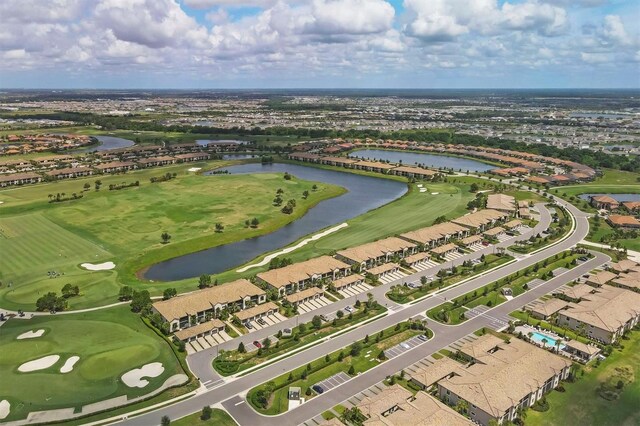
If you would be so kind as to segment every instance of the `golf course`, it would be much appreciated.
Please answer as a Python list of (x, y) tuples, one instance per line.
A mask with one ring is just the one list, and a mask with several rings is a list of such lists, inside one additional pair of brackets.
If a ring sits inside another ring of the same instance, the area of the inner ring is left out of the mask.
[[(36, 299), (50, 291), (59, 292), (66, 283), (80, 288), (80, 294), (67, 300), (71, 310), (116, 303), (119, 289), (124, 284), (142, 286), (135, 273), (151, 264), (185, 254), (271, 232), (302, 216), (310, 208), (322, 200), (342, 194), (344, 190), (338, 186), (306, 181), (293, 177), (288, 180), (281, 174), (231, 175), (221, 174), (206, 176), (189, 172), (187, 164), (154, 170), (146, 170), (119, 175), (69, 180), (0, 191), (3, 216), (0, 220), (0, 251), (13, 255), (0, 257), (0, 301), (5, 309), (34, 311)], [(283, 214), (273, 201), (279, 189), (283, 200), (296, 200), (296, 206), (291, 214)], [(157, 295), (165, 288), (176, 286), (179, 292), (190, 291), (195, 288), (180, 288), (178, 283), (146, 283), (144, 288)], [(78, 199), (62, 202), (49, 202), (50, 194), (75, 193), (84, 195)], [(79, 265), (86, 263), (98, 264), (112, 261), (115, 268), (91, 271)], [(151, 183), (149, 178), (163, 176), (167, 173), (176, 173), (176, 177), (163, 182)], [(204, 168), (223, 166), (229, 162), (221, 161), (191, 165)], [(140, 184), (118, 190), (109, 190), (110, 185), (130, 184), (136, 181)], [(165, 243), (160, 236), (166, 232), (171, 238)], [(100, 190), (95, 189), (96, 180), (101, 180)]]
[[(160, 338), (145, 325), (139, 316), (131, 314), (128, 305), (93, 312), (64, 315), (35, 317), (29, 320), (11, 320), (0, 328), (0, 344), (3, 349), (0, 353), (0, 395), (10, 403), (10, 414), (4, 421), (26, 417), (29, 412), (71, 407), (78, 409), (84, 405), (124, 395), (131, 398), (147, 394), (159, 387), (171, 376), (184, 373), (169, 344)], [(123, 374), (133, 369), (142, 367), (151, 363), (160, 363), (164, 371), (156, 377), (144, 377), (149, 383), (142, 387), (128, 387), (121, 378)], [(23, 373), (19, 368), (26, 362), (59, 355), (57, 362), (46, 368)], [(72, 357), (78, 357), (70, 371), (66, 361)]]

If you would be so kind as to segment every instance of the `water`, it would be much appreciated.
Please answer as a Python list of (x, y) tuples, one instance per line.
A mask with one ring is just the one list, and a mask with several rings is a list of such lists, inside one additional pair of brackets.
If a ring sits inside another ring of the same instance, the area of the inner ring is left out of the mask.
[[(542, 340), (546, 338), (546, 341), (544, 345), (547, 347), (556, 348), (556, 343), (558, 339), (553, 338), (550, 336), (537, 332), (533, 332), (531, 338), (533, 341), (538, 343), (541, 345), (543, 344)], [(565, 345), (561, 343), (559, 348), (562, 350), (566, 345)]]
[(124, 148), (129, 147), (134, 145), (136, 143), (134, 141), (118, 137), (103, 135), (98, 136), (93, 136), (100, 141), (100, 145), (77, 149), (72, 152), (76, 153), (97, 152), (101, 151), (105, 151), (113, 149)]
[(611, 197), (619, 202), (636, 201), (640, 201), (640, 194), (619, 194), (621, 193), (613, 194), (593, 193), (591, 194), (582, 194), (578, 196), (582, 199), (589, 201), (589, 197), (593, 196), (597, 196), (606, 195)]
[(576, 112), (578, 113), (571, 113), (568, 117), (575, 118), (583, 118), (596, 119), (600, 118), (607, 119), (614, 119), (633, 118), (633, 116), (628, 114), (622, 115), (623, 114), (601, 113), (582, 113)]
[(407, 185), (398, 181), (297, 165), (276, 163), (266, 165), (252, 163), (225, 168), (232, 174), (261, 173), (282, 173), (287, 172), (301, 179), (339, 185), (349, 190), (345, 194), (320, 202), (299, 219), (269, 234), (216, 247), (168, 260), (151, 266), (144, 275), (145, 279), (165, 281), (184, 279), (201, 275), (219, 273), (241, 265), (265, 253), (273, 251), (288, 245), (304, 236), (343, 222), (386, 204), (402, 196), (407, 190)]
[(478, 161), (464, 158), (441, 155), (428, 154), (408, 152), (380, 150), (378, 149), (365, 149), (352, 152), (349, 156), (373, 160), (373, 159), (389, 161), (393, 163), (402, 163), (409, 166), (419, 164), (434, 168), (452, 168), (456, 171), (458, 170), (467, 171), (465, 170), (481, 172), (497, 168), (495, 165), (491, 165)]

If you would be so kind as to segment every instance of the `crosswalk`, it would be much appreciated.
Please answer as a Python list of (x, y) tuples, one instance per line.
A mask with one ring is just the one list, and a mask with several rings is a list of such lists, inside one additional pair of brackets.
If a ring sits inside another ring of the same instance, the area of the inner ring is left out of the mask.
[(490, 309), (489, 307), (482, 305), (471, 308), (464, 312), (464, 316), (468, 319), (471, 319), (476, 317), (481, 316), (489, 320), (489, 328), (499, 331), (507, 327), (511, 318), (507, 315), (493, 315), (493, 313), (487, 313)]

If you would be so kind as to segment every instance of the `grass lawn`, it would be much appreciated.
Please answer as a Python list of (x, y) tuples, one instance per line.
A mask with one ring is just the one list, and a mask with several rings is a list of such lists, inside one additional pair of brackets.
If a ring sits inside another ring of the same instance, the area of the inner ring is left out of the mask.
[[(134, 397), (146, 394), (160, 386), (169, 377), (183, 372), (168, 343), (159, 339), (154, 332), (146, 326), (138, 316), (129, 312), (128, 307), (117, 307), (99, 311), (67, 315), (36, 317), (29, 320), (11, 319), (0, 328), (0, 378), (0, 395), (11, 403), (11, 410), (7, 421), (26, 417), (29, 412), (68, 407), (76, 407), (122, 395)], [(143, 388), (129, 388), (119, 379), (123, 373), (151, 362), (162, 362), (165, 371), (157, 378), (149, 378), (149, 384)], [(55, 354), (60, 355), (60, 360), (50, 368), (22, 374), (16, 369), (24, 362)], [(80, 356), (79, 360), (71, 372), (62, 375), (59, 370), (69, 356)], [(15, 338), (26, 331), (44, 329), (45, 333), (42, 337), (19, 340)]]
[(598, 225), (596, 228), (593, 218), (589, 218), (590, 226), (590, 230), (587, 239), (589, 241), (606, 244), (619, 243), (621, 246), (631, 250), (640, 251), (640, 239), (636, 238), (620, 238), (613, 229), (603, 218), (598, 221)]
[(195, 413), (177, 420), (171, 422), (171, 426), (236, 426), (237, 424), (226, 411), (219, 409), (213, 409), (212, 412), (211, 418), (207, 420), (201, 420), (201, 412)]
[[(38, 295), (48, 291), (59, 291), (67, 283), (80, 285), (81, 295), (70, 300), (70, 308), (81, 308), (115, 302), (121, 283), (141, 285), (134, 274), (140, 269), (153, 263), (184, 254), (271, 232), (298, 218), (319, 201), (344, 193), (341, 187), (296, 179), (284, 180), (281, 174), (231, 175), (203, 176), (185, 172), (192, 164), (111, 176), (100, 177), (104, 185), (97, 193), (93, 188), (95, 177), (1, 191), (3, 217), (0, 221), (0, 251), (15, 255), (0, 257), (0, 299), (6, 308), (32, 310)], [(91, 183), (92, 189), (84, 193), (84, 198), (68, 202), (48, 203), (48, 194), (82, 192), (85, 181)], [(278, 188), (283, 188), (283, 200), (296, 199), (297, 205), (292, 215), (283, 214), (272, 202)], [(109, 260), (117, 264), (114, 271), (89, 272), (79, 267), (84, 262), (101, 262)], [(174, 287), (183, 292), (179, 282), (149, 284), (144, 286), (157, 295), (163, 288)], [(140, 186), (109, 192), (109, 183), (140, 181)], [(166, 182), (151, 184), (148, 179), (168, 172), (178, 173), (177, 178)], [(170, 244), (162, 245), (160, 236), (165, 230), (172, 236)], [(245, 221), (255, 218), (260, 222), (257, 228), (245, 227)], [(52, 270), (65, 275), (54, 279), (48, 277), (47, 272)], [(218, 221), (224, 225), (224, 232), (216, 232), (215, 225)], [(206, 167), (229, 162), (209, 162), (200, 164)], [(303, 191), (310, 191), (307, 200), (302, 197)]]
[[(640, 424), (640, 412), (638, 403), (640, 399), (640, 332), (635, 331), (630, 334), (630, 340), (621, 340), (624, 350), (616, 350), (596, 368), (593, 363), (586, 367), (585, 375), (574, 383), (564, 383), (565, 393), (553, 391), (547, 397), (550, 408), (547, 412), (537, 412), (529, 409), (525, 424), (530, 426), (555, 425), (561, 426), (570, 425), (626, 425), (630, 426)], [(610, 401), (600, 397), (597, 391), (601, 383), (616, 383), (621, 379), (626, 383), (617, 400)], [(632, 379), (629, 384), (628, 378)]]
[[(384, 330), (380, 339), (376, 342), (376, 336), (372, 335), (367, 343), (360, 341), (361, 349), (358, 354), (352, 356), (350, 353), (351, 347), (340, 350), (328, 355), (330, 359), (322, 358), (318, 359), (309, 364), (310, 368), (302, 367), (282, 375), (267, 383), (251, 389), (247, 395), (247, 399), (254, 409), (263, 414), (274, 415), (286, 412), (288, 403), (287, 394), (289, 387), (295, 386), (300, 387), (303, 394), (307, 401), (315, 395), (313, 391), (307, 396), (306, 391), (315, 384), (340, 372), (347, 373), (352, 366), (355, 374), (366, 371), (384, 362), (377, 359), (379, 353), (416, 335), (423, 334), (431, 335), (430, 330), (422, 331), (409, 329), (409, 324), (405, 322)], [(273, 389), (266, 408), (259, 405), (259, 391), (269, 388)], [(339, 353), (343, 353), (343, 359), (339, 360)], [(306, 378), (301, 377), (306, 373)], [(289, 380), (290, 376), (294, 380)]]
[(561, 186), (552, 188), (552, 193), (556, 188), (561, 194), (565, 193), (570, 196), (575, 196), (580, 194), (595, 193), (640, 193), (640, 174), (611, 169), (605, 169), (603, 176), (597, 178), (591, 182), (575, 185)]

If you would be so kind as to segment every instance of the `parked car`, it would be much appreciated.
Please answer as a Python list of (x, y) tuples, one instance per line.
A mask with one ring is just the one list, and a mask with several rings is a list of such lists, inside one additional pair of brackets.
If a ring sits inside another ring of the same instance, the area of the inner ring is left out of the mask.
[(403, 343), (400, 343), (400, 346), (405, 349), (410, 349), (411, 347), (410, 345), (405, 342), (401, 342)]
[(314, 391), (318, 394), (322, 394), (324, 391), (324, 390), (321, 386), (317, 385), (313, 385), (312, 387), (313, 391)]
[(254, 328), (253, 327), (251, 323), (249, 322), (247, 322), (244, 324), (246, 328), (250, 330)]
[(255, 346), (259, 349), (262, 348), (262, 344), (258, 341), (254, 341), (253, 344)]
[(482, 244), (484, 246), (488, 246), (489, 244), (489, 242), (485, 241), (483, 241)]
[(261, 318), (260, 318), (257, 320), (258, 324), (262, 325), (266, 325), (266, 322)]
[(421, 340), (426, 341), (428, 340), (428, 337), (425, 335), (420, 335), (417, 337)]
[(352, 313), (354, 310), (354, 308), (350, 306), (346, 306), (344, 309), (346, 311), (350, 313)]

